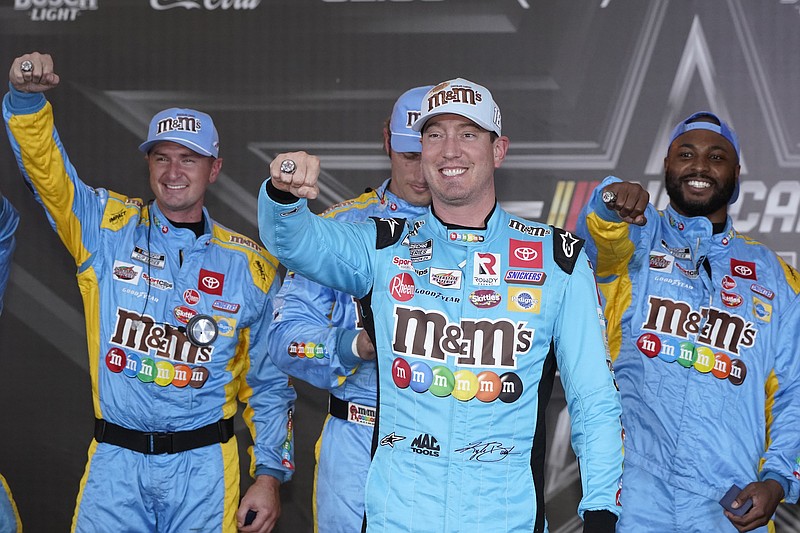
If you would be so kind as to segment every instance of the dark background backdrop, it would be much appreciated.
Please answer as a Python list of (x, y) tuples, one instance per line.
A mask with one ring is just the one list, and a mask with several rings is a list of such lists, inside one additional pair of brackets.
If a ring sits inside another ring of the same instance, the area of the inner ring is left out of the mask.
[[(149, 199), (146, 165), (137, 149), (152, 114), (169, 106), (194, 107), (212, 114), (220, 133), (223, 175), (207, 197), (208, 210), (222, 223), (257, 238), (255, 197), (270, 160), (281, 151), (303, 148), (322, 156), (324, 189), (315, 211), (381, 182), (388, 174), (389, 162), (381, 150), (381, 126), (397, 96), (407, 88), (461, 76), (489, 87), (502, 110), (511, 148), (503, 168), (497, 172), (498, 199), (509, 211), (570, 229), (591, 184), (609, 174), (643, 182), (662, 206), (662, 164), (668, 132), (678, 120), (699, 109), (711, 109), (730, 119), (743, 145), (742, 195), (732, 211), (738, 228), (779, 251), (794, 265), (800, 242), (800, 105), (795, 94), (800, 76), (800, 2), (796, 0), (197, 0), (87, 0), (77, 7), (64, 6), (62, 0), (0, 0), (0, 72), (18, 55), (35, 49), (52, 53), (63, 85), (50, 92), (62, 141), (85, 182)], [(28, 533), (68, 531), (93, 425), (81, 303), (75, 280), (75, 266), (23, 185), (9, 148), (0, 149), (0, 187), (21, 212), (17, 251), (0, 328), (0, 469), (12, 486)], [(285, 487), (280, 532), (311, 532), (310, 501), (314, 446), (325, 410), (326, 395), (298, 383), (295, 480)], [(547, 495), (551, 532), (581, 531), (575, 510), (579, 489), (562, 393), (557, 389), (548, 414), (550, 438)], [(794, 507), (779, 509), (780, 531), (797, 531)]]

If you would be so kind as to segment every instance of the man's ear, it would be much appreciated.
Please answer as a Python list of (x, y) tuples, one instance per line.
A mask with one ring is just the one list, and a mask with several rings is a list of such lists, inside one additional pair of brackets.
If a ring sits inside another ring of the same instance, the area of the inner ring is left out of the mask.
[(507, 136), (499, 136), (494, 142), (493, 146), (494, 164), (494, 168), (499, 168), (503, 161), (506, 156), (510, 141)]
[(209, 183), (214, 183), (216, 180), (221, 170), (223, 162), (223, 158), (216, 158), (212, 163), (209, 179)]
[(387, 127), (383, 127), (383, 140), (384, 138), (383, 146), (385, 153), (390, 156), (391, 154), (390, 140), (391, 136)]

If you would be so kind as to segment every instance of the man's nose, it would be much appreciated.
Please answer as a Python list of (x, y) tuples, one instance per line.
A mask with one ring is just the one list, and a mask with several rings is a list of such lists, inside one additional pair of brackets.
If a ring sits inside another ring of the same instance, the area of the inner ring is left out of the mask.
[(182, 170), (181, 161), (178, 159), (174, 160), (171, 160), (169, 166), (169, 173), (170, 177), (176, 177), (182, 175)]
[(707, 157), (695, 157), (692, 162), (691, 169), (694, 173), (703, 174), (707, 172), (709, 168), (709, 163)]
[(461, 156), (461, 149), (459, 140), (456, 135), (447, 135), (444, 140), (443, 149), (443, 155), (448, 158), (455, 158)]

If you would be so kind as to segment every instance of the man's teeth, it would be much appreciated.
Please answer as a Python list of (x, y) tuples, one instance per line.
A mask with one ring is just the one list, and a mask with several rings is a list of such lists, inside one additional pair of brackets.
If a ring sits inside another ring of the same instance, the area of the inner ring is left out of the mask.
[(447, 168), (449, 169), (442, 169), (442, 173), (446, 176), (448, 177), (452, 177), (460, 175), (464, 173), (466, 171), (463, 169), (451, 169)]
[(171, 185), (167, 184), (169, 185), (165, 185), (166, 188), (172, 190), (177, 190), (181, 189), (186, 188), (186, 185)]
[(690, 187), (696, 188), (703, 189), (711, 187), (711, 184), (707, 182), (703, 181), (690, 180), (687, 182)]

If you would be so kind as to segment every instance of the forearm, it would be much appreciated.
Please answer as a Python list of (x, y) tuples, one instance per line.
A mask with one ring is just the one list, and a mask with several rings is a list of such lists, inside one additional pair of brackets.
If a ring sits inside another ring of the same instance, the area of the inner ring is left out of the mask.
[(33, 190), (35, 198), (46, 210), (51, 224), (79, 265), (86, 261), (90, 254), (107, 198), (107, 191), (89, 189), (79, 178), (61, 142), (55, 126), (52, 107), (40, 93), (22, 93), (12, 89), (3, 99), (3, 111), (10, 143), (23, 177)]
[[(580, 464), (583, 493), (579, 512), (591, 510), (607, 510), (617, 514), (616, 497), (618, 482), (622, 472), (621, 403), (608, 364), (603, 335), (603, 322), (595, 295), (594, 280), (586, 261), (579, 258), (565, 290), (559, 319), (556, 325), (556, 353), (572, 422), (572, 445)], [(582, 325), (576, 331), (575, 322)]]
[(248, 400), (244, 412), (244, 418), (250, 428), (253, 441), (253, 464), (250, 471), (252, 476), (267, 475), (274, 477), (282, 482), (288, 481), (292, 476), (294, 469), (294, 422), (293, 417), (296, 394), (287, 376), (272, 365), (270, 371), (270, 377), (255, 388)]
[(765, 383), (767, 424), (767, 448), (763, 456), (759, 477), (763, 482), (771, 478), (781, 485), (787, 502), (795, 504), (800, 496), (800, 481), (797, 477), (797, 473), (800, 469), (800, 412), (800, 403), (796, 400), (800, 394), (800, 365), (796, 354), (800, 348), (797, 335), (794, 333), (800, 320), (800, 298), (791, 289), (775, 300), (783, 300), (782, 312), (775, 314), (774, 319), (778, 320), (777, 331), (788, 332), (779, 342), (780, 347), (775, 356), (775, 368)]
[(270, 329), (270, 351), (278, 367), (288, 374), (321, 389), (331, 390), (341, 385), (342, 381), (356, 369), (360, 361), (352, 349), (353, 341), (358, 334), (358, 330), (336, 327), (320, 326), (301, 321), (283, 320), (274, 322)]
[(14, 233), (19, 223), (19, 215), (17, 211), (8, 199), (0, 195), (0, 256), (8, 250), (12, 246)]
[(19, 216), (16, 210), (6, 198), (0, 196), (0, 313), (2, 313), (3, 305), (3, 297), (8, 280), (10, 271), (11, 259), (15, 246), (15, 242), (14, 233), (17, 227), (19, 220)]
[(372, 288), (372, 258), (369, 252), (375, 248), (376, 232), (374, 223), (344, 223), (315, 216), (310, 211), (304, 198), (290, 204), (276, 202), (268, 191), (269, 179), (263, 183), (259, 193), (259, 229), (261, 238), (267, 249), (289, 269), (297, 272), (318, 283), (360, 298)]

